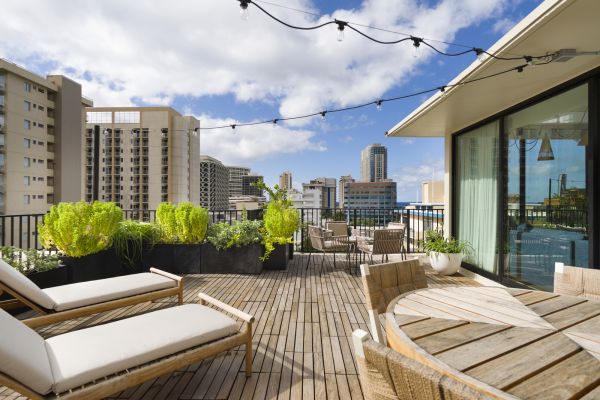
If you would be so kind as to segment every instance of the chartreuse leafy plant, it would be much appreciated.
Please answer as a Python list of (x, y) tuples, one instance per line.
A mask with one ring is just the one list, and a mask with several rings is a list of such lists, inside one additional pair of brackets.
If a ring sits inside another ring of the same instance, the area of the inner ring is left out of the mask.
[(166, 203), (161, 203), (157, 210), (157, 222), (162, 232), (162, 240), (166, 243), (176, 243), (189, 244), (200, 243), (205, 239), (208, 222), (208, 211), (200, 206), (196, 206), (188, 202), (183, 202), (176, 206)]
[(45, 216), (43, 222), (39, 227), (40, 241), (45, 248), (57, 248), (63, 255), (71, 257), (80, 257), (98, 252), (111, 246), (113, 236), (123, 218), (122, 210), (113, 203), (95, 202), (91, 204), (82, 201), (75, 203), (60, 203), (53, 206)]
[(292, 207), (292, 202), (287, 197), (287, 193), (277, 185), (270, 189), (263, 181), (259, 181), (254, 185), (268, 192), (270, 200), (263, 213), (264, 232), (263, 237), (263, 243), (265, 247), (265, 253), (262, 259), (267, 260), (271, 252), (275, 249), (275, 245), (283, 245), (293, 243), (293, 237), (294, 233), (300, 226), (300, 218), (297, 210)]
[(116, 253), (123, 263), (131, 268), (141, 261), (145, 250), (152, 248), (161, 238), (161, 231), (157, 224), (135, 221), (122, 221), (119, 226), (113, 237), (113, 244)]
[(441, 230), (427, 230), (425, 233), (425, 240), (421, 242), (423, 248), (427, 255), (433, 252), (448, 254), (456, 254), (461, 253), (468, 256), (472, 251), (472, 247), (468, 241), (460, 240), (453, 238), (445, 238)]

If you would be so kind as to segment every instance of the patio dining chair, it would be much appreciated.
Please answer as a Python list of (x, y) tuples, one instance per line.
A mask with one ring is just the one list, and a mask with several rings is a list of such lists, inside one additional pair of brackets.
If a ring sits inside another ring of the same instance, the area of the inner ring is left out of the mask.
[(384, 324), (380, 315), (385, 313), (388, 305), (393, 299), (401, 294), (414, 290), (428, 287), (425, 272), (417, 259), (390, 263), (371, 265), (365, 264), (361, 265), (361, 271), (365, 300), (374, 340), (385, 345), (385, 340), (382, 327)]
[(403, 246), (404, 238), (404, 229), (378, 229), (373, 232), (372, 240), (359, 240), (357, 245), (358, 249), (361, 253), (369, 256), (371, 263), (373, 262), (373, 255), (382, 255), (382, 262), (389, 260), (389, 254), (401, 254), (402, 259), (406, 259), (406, 253)]
[[(308, 226), (308, 232), (311, 246), (314, 251), (322, 253), (321, 269), (323, 266), (326, 253), (332, 253), (333, 257), (334, 267), (336, 267), (336, 253), (345, 253), (349, 268), (350, 266), (350, 257), (352, 249), (352, 245), (348, 240), (348, 235), (344, 236), (326, 235), (326, 231), (322, 228), (315, 226)], [(310, 250), (306, 268), (308, 269), (313, 251)]]
[(391, 400), (395, 399), (408, 400), (453, 399), (492, 399), (492, 397), (467, 385), (456, 378), (439, 372), (417, 361), (404, 356), (397, 352), (370, 339), (368, 333), (362, 330), (355, 330), (352, 337), (361, 385), (366, 400)]
[(333, 221), (331, 222), (327, 222), (326, 225), (326, 230), (331, 231), (333, 236), (337, 236), (340, 237), (344, 236), (348, 236), (348, 224), (345, 222), (337, 221)]

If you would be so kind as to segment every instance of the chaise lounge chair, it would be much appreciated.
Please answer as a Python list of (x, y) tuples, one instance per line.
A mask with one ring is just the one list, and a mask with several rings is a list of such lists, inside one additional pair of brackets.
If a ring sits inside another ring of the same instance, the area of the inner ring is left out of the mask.
[(18, 305), (24, 305), (42, 315), (25, 320), (25, 324), (32, 328), (52, 324), (57, 322), (94, 314), (127, 306), (172, 296), (178, 296), (179, 305), (183, 303), (183, 283), (181, 277), (153, 268), (149, 272), (54, 287), (46, 289), (40, 289), (35, 283), (0, 259), (0, 293), (5, 291), (16, 299), (0, 302), (0, 309)]
[[(252, 325), (254, 317), (203, 294), (199, 294), (201, 304), (186, 304), (55, 336), (45, 340), (36, 332), (0, 309), (0, 383), (32, 399), (100, 399), (244, 344), (245, 346), (246, 376), (251, 376), (252, 360)], [(208, 303), (244, 321), (242, 327), (233, 319), (223, 313), (203, 305)]]

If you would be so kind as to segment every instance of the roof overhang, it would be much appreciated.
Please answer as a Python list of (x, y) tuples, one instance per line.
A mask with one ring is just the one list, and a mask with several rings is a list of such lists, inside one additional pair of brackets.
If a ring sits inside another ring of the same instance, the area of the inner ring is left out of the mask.
[[(398, 137), (441, 137), (461, 130), (585, 73), (600, 66), (600, 56), (578, 56), (565, 62), (553, 62), (547, 65), (526, 68), (519, 80), (519, 73), (515, 71), (492, 78), (465, 85), (447, 88), (443, 97), (441, 92), (435, 94), (390, 130), (386, 135)], [(600, 0), (546, 0), (513, 28), (487, 51), (493, 54), (510, 56), (551, 54), (561, 49), (573, 48), (579, 52), (600, 50), (600, 24), (598, 20), (600, 13)], [(448, 84), (454, 84), (487, 76), (524, 64), (524, 60), (514, 61), (502, 61), (488, 57), (481, 61), (476, 60)]]

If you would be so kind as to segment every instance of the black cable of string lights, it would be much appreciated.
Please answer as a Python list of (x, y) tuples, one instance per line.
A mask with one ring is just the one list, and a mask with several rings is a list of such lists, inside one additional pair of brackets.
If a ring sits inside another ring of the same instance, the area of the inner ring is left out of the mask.
[(406, 35), (407, 37), (401, 39), (389, 41), (385, 41), (377, 39), (367, 34), (354, 26), (365, 26), (353, 22), (336, 19), (328, 21), (314, 26), (304, 27), (293, 25), (278, 18), (257, 3), (251, 0), (237, 0), (240, 4), (241, 10), (245, 11), (248, 7), (251, 4), (273, 20), (289, 28), (293, 29), (306, 31), (319, 29), (332, 24), (336, 24), (338, 31), (342, 32), (347, 28), (376, 43), (390, 45), (401, 43), (407, 41), (412, 41), (414, 47), (419, 48), (421, 44), (425, 45), (440, 55), (451, 57), (461, 56), (470, 53), (474, 53), (478, 56), (486, 55), (497, 60), (508, 61), (525, 60), (530, 66), (537, 60), (542, 60), (552, 56), (554, 54), (514, 56), (510, 57), (500, 56), (489, 52), (479, 47), (473, 47), (467, 50), (453, 53), (449, 52), (445, 52), (432, 45), (427, 39), (421, 37), (410, 35)]
[[(530, 66), (529, 64), (523, 64), (488, 75), (452, 84), (448, 84), (429, 89), (389, 98), (383, 98), (365, 103), (341, 108), (325, 110), (297, 116), (287, 117), (283, 117), (246, 123), (239, 123), (209, 127), (200, 127), (199, 130), (212, 130), (230, 128), (235, 130), (237, 127), (252, 126), (266, 124), (277, 124), (278, 122), (302, 119), (314, 117), (319, 115), (324, 118), (328, 114), (330, 114), (358, 109), (374, 105), (381, 109), (382, 103), (397, 101), (439, 91), (443, 93), (448, 89), (454, 87), (463, 86), (509, 73), (515, 71), (520, 74), (523, 73), (526, 68)], [(552, 60), (534, 65), (538, 66), (549, 64)]]

